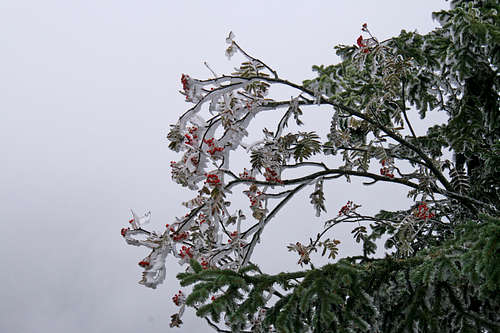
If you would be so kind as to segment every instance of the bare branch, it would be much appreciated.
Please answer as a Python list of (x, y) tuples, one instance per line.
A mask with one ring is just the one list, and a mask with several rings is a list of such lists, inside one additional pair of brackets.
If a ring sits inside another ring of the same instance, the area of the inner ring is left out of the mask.
[(327, 166), (322, 162), (311, 162), (305, 161), (307, 162), (301, 162), (291, 165), (283, 165), (282, 168), (298, 168), (304, 166), (315, 166), (320, 167), (326, 170), (329, 170)]
[(231, 43), (237, 47), (239, 51), (243, 53), (249, 60), (257, 62), (264, 66), (267, 69), (273, 74), (276, 79), (278, 79), (278, 77), (277, 72), (267, 65), (262, 61), (258, 59), (251, 56), (246, 52), (234, 41)]
[[(299, 191), (307, 185), (305, 182), (292, 190), (282, 201), (277, 204), (274, 208), (262, 221), (258, 223), (255, 227), (260, 229), (255, 232), (243, 259), (242, 266), (245, 266), (250, 258), (257, 242), (260, 238), (260, 236), (264, 228), (267, 224), (286, 203)], [(246, 233), (250, 232), (250, 229), (245, 232)]]
[(401, 106), (404, 117), (407, 124), (411, 132), (415, 140), (417, 137), (413, 128), (411, 124), (407, 115), (406, 109), (405, 92), (405, 81), (406, 80), (402, 79), (402, 86), (401, 93), (402, 97)]

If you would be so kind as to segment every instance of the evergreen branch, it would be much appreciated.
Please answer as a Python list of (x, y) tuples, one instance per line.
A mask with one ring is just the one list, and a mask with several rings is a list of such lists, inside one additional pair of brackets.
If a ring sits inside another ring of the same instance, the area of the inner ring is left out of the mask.
[(466, 311), (460, 303), (460, 302), (459, 298), (455, 295), (455, 293), (450, 285), (446, 283), (441, 282), (442, 285), (447, 292), (452, 302), (455, 306), (462, 314), (475, 320), (478, 321), (486, 326), (491, 329), (496, 330), (500, 329), (500, 323), (489, 320), (486, 318), (484, 318), (477, 314), (473, 312)]

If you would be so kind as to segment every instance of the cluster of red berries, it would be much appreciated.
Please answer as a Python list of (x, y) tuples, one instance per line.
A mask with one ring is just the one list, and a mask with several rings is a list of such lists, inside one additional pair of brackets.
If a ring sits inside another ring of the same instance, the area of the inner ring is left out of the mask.
[(216, 152), (220, 152), (224, 150), (224, 148), (222, 147), (214, 147), (211, 149), (207, 150), (207, 151), (210, 155), (214, 155)]
[(201, 212), (198, 216), (198, 222), (200, 225), (207, 222), (206, 219), (206, 215), (202, 213)]
[(363, 43), (363, 37), (360, 35), (357, 40), (357, 45), (361, 48), (361, 52), (365, 53), (369, 53), (368, 45)]
[(202, 257), (201, 263), (200, 263), (202, 267), (202, 269), (208, 269), (209, 267), (209, 263), (203, 258)]
[(194, 138), (195, 140), (194, 136), (192, 139), (191, 135), (190, 135), (186, 133), (184, 136), (185, 136), (186, 140), (186, 142), (184, 142), (188, 145), (193, 145), (194, 143)]
[(145, 260), (141, 261), (137, 264), (140, 266), (144, 268), (149, 267), (150, 263), (147, 261), (143, 261)]
[(353, 207), (353, 203), (352, 201), (348, 201), (346, 205), (342, 206), (342, 207), (339, 211), (338, 216), (345, 215), (347, 216), (349, 212), (350, 212)]
[(239, 176), (241, 179), (251, 180), (255, 180), (255, 177), (250, 176), (250, 174), (246, 168), (245, 167), (243, 173), (240, 173)]
[(215, 186), (220, 184), (221, 182), (219, 178), (216, 174), (206, 174), (207, 180), (204, 182), (210, 185), (214, 185)]
[(209, 147), (214, 146), (214, 138), (209, 138), (211, 139), (205, 139), (203, 140)]
[(195, 141), (198, 137), (197, 133), (196, 133), (198, 129), (197, 127), (190, 127), (189, 129), (188, 127), (189, 134), (187, 133), (183, 136), (185, 137), (187, 141), (185, 143), (188, 145), (194, 145), (194, 139)]
[(253, 207), (261, 207), (262, 205), (255, 197), (251, 197), (249, 198), (250, 200), (250, 206)]
[(209, 148), (212, 148), (206, 151), (211, 155), (213, 155), (217, 152), (220, 152), (224, 150), (224, 148), (222, 147), (216, 147), (214, 143), (214, 138), (209, 138), (211, 139), (204, 139), (203, 141), (207, 144)]
[[(182, 232), (180, 233), (174, 234), (172, 237), (174, 241), (178, 242), (186, 239), (189, 237), (189, 233), (187, 232)], [(166, 227), (170, 232), (175, 233), (175, 229), (174, 225), (166, 224)]]
[(384, 167), (380, 169), (380, 174), (384, 176), (386, 176), (390, 178), (394, 178), (394, 174), (391, 172), (390, 172), (389, 168), (385, 167)]
[(363, 37), (364, 36), (360, 35), (357, 40), (357, 45), (361, 48), (367, 47), (367, 45), (363, 43)]
[(272, 182), (281, 184), (282, 183), (283, 183), (281, 179), (279, 177), (277, 173), (277, 172), (270, 168), (266, 168), (265, 171), (264, 175), (267, 182)]
[(262, 194), (262, 192), (260, 191), (255, 192), (256, 195), (253, 195), (253, 192), (247, 192), (247, 195), (250, 201), (250, 207), (262, 207), (262, 203), (256, 198)]
[(192, 156), (190, 159), (193, 164), (193, 165), (197, 166), (199, 161), (197, 157), (196, 156)]
[[(361, 52), (365, 53), (369, 53), (370, 51), (367, 44), (365, 43), (362, 35), (360, 35), (357, 39), (357, 46), (361, 48)], [(366, 23), (364, 23), (361, 30), (365, 32), (369, 32), (368, 28)]]
[(179, 242), (184, 240), (188, 238), (189, 235), (188, 232), (182, 232), (178, 234), (174, 234), (172, 238), (173, 238), (174, 241)]
[(380, 162), (382, 166), (382, 168), (380, 170), (380, 174), (384, 176), (386, 176), (390, 178), (394, 178), (394, 175), (386, 165), (386, 160), (381, 160)]
[(189, 75), (182, 74), (181, 78), (181, 82), (183, 86), (183, 90), (184, 90), (186, 96), (185, 97), (186, 101), (190, 101), (191, 100), (188, 95), (189, 89)]
[(177, 295), (176, 293), (172, 299), (174, 303), (176, 306), (180, 306), (182, 301), (183, 301), (184, 296), (181, 290), (179, 290)]
[(122, 228), (121, 230), (121, 234), (124, 238), (126, 236), (126, 232), (130, 229), (126, 228)]
[(429, 209), (427, 206), (426, 202), (422, 202), (418, 207), (418, 211), (416, 213), (416, 217), (420, 219), (426, 220), (435, 216), (436, 215), (430, 212), (429, 213)]
[(188, 83), (189, 75), (182, 74), (181, 78), (181, 82), (183, 86), (183, 89), (186, 93), (189, 89), (189, 85)]
[(180, 250), (179, 255), (182, 257), (180, 258), (185, 258), (187, 255), (190, 259), (191, 258), (193, 257), (192, 248), (190, 247), (182, 246), (181, 251)]

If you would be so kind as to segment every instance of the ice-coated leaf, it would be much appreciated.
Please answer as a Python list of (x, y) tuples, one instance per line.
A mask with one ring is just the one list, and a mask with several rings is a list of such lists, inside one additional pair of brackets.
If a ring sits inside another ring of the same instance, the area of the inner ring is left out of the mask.
[(226, 39), (226, 43), (228, 44), (232, 44), (233, 40), (235, 37), (234, 33), (231, 31), (230, 30), (228, 37)]
[(130, 223), (133, 229), (138, 229), (142, 227), (144, 225), (149, 223), (151, 218), (151, 212), (148, 212), (144, 214), (144, 215), (140, 217), (132, 210), (131, 211), (133, 218), (134, 219), (130, 220)]
[(161, 246), (153, 250), (149, 256), (143, 261), (148, 263), (145, 268), (143, 273), (143, 277), (139, 283), (144, 285), (147, 287), (155, 289), (156, 287), (164, 281), (166, 275), (165, 260), (172, 248), (168, 242), (164, 241)]

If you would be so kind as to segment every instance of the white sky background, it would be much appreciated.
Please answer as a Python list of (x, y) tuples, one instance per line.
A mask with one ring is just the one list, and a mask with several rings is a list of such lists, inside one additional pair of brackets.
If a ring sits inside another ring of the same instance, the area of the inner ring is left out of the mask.
[[(0, 205), (2, 214), (0, 240), (2, 267), (0, 274), (0, 332), (150, 332), (169, 331), (170, 314), (177, 310), (170, 299), (179, 288), (174, 274), (179, 269), (174, 258), (166, 259), (171, 274), (156, 291), (137, 284), (142, 269), (136, 264), (149, 252), (126, 245), (119, 233), (130, 218), (130, 207), (141, 213), (152, 210), (152, 228), (160, 231), (177, 216), (186, 214), (180, 202), (192, 194), (170, 180), (169, 162), (180, 157), (168, 150), (167, 129), (189, 105), (179, 93), (181, 72), (201, 79), (212, 76), (202, 63), (206, 60), (217, 73), (229, 72), (239, 58), (230, 63), (225, 56), (225, 38), (231, 29), (242, 47), (276, 69), (281, 77), (297, 82), (313, 76), (311, 65), (336, 63), (333, 45), (354, 44), (364, 22), (380, 40), (398, 34), (401, 29), (427, 32), (436, 25), (431, 18), (431, 11), (447, 7), (445, 1), (260, 1), (242, 2), (234, 1), (100, 0), (74, 1), (0, 0), (0, 154)], [(265, 271), (273, 273), (286, 269), (296, 270), (297, 256), (286, 251), (286, 243), (306, 240), (323, 225), (310, 220), (314, 213), (308, 202), (309, 189), (271, 223), (254, 258)], [(396, 187), (367, 189), (340, 179), (329, 184), (328, 206), (331, 216), (349, 199), (362, 204), (364, 209), (405, 207), (405, 192)], [(323, 132), (328, 129), (329, 109), (321, 109), (322, 115), (306, 117), (308, 129)], [(188, 314), (183, 317), (185, 325), (176, 332), (205, 332), (210, 330), (204, 322)], [(339, 252), (345, 255), (354, 251), (347, 238)]]

